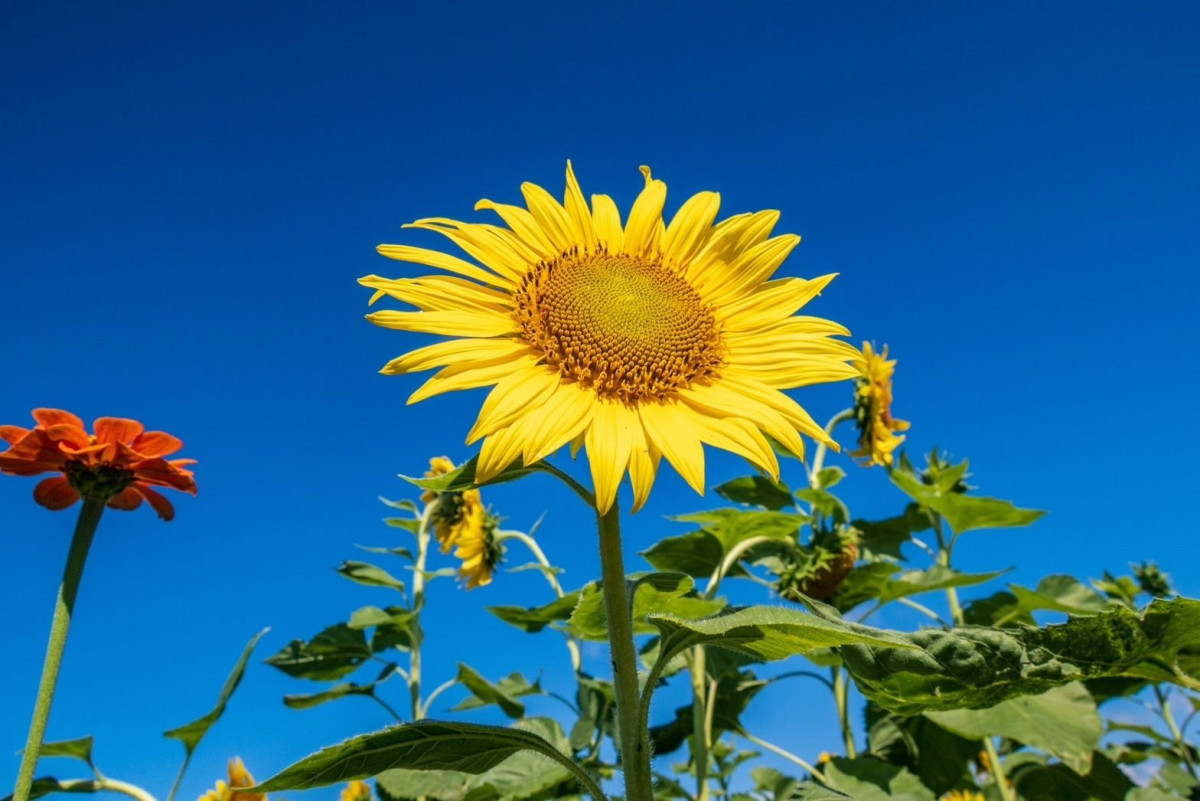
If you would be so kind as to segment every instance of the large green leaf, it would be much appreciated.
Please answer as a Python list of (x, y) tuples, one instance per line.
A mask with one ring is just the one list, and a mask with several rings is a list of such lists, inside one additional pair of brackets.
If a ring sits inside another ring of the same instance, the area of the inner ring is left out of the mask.
[[(711, 576), (724, 560), (726, 551), (720, 540), (706, 530), (698, 530), (682, 535), (664, 538), (640, 554), (655, 570), (685, 573), (693, 577), (704, 578)], [(729, 571), (729, 575), (745, 575), (740, 566), (735, 566)]]
[(915, 474), (901, 470), (894, 470), (890, 475), (892, 482), (919, 504), (937, 512), (956, 533), (962, 533), (970, 530), (1026, 526), (1034, 522), (1044, 515), (1044, 511), (1017, 508), (1010, 501), (993, 498), (968, 495), (936, 484), (926, 484)]
[[(663, 539), (640, 554), (659, 571), (680, 572), (695, 577), (710, 577), (734, 547), (747, 540), (758, 537), (781, 541), (796, 539), (801, 526), (809, 519), (806, 515), (779, 511), (727, 508), (676, 516), (672, 520), (701, 524), (701, 528), (683, 535)], [(727, 575), (742, 575), (744, 571), (735, 565)]]
[[(696, 594), (693, 579), (684, 573), (654, 573), (635, 578), (632, 582), (632, 614), (635, 633), (652, 633), (656, 630), (646, 617), (652, 614), (667, 614), (688, 619), (702, 618), (714, 614), (724, 608), (726, 602), (722, 599), (705, 599)], [(606, 610), (602, 587), (598, 581), (586, 586), (570, 619), (571, 626), (582, 638), (594, 640), (607, 640)]]
[(299, 639), (293, 641), (265, 661), (269, 664), (294, 677), (316, 680), (335, 680), (355, 671), (363, 662), (372, 656), (372, 651), (362, 630), (343, 623), (328, 627), (307, 642)]
[(919, 778), (924, 785), (938, 795), (971, 784), (974, 779), (970, 765), (980, 751), (980, 741), (976, 739), (965, 739), (945, 729), (923, 716), (903, 716), (884, 710), (876, 704), (868, 702), (864, 711), (869, 752), (892, 764), (905, 767)]
[(472, 695), (455, 706), (453, 711), (462, 711), (495, 704), (507, 715), (512, 718), (523, 718), (525, 713), (525, 705), (517, 699), (522, 696), (542, 693), (541, 687), (537, 683), (531, 684), (520, 674), (514, 672), (494, 685), (469, 666), (459, 662), (457, 679)]
[(479, 774), (489, 770), (519, 751), (530, 750), (546, 755), (559, 762), (567, 758), (546, 738), (530, 731), (473, 724), (422, 720), (355, 737), (324, 749), (289, 766), (278, 774), (246, 792), (263, 793), (310, 789), (347, 781), (366, 779), (391, 769), (456, 771), (471, 774)]
[(579, 600), (581, 590), (575, 590), (545, 605), (531, 608), (516, 606), (491, 606), (486, 609), (505, 622), (531, 633), (539, 632), (552, 622), (568, 620)]
[(1019, 752), (1006, 758), (1006, 772), (1023, 801), (1124, 801), (1128, 798), (1127, 793), (1136, 786), (1123, 771), (1102, 753), (1095, 753), (1092, 758), (1092, 769), (1085, 775), (1079, 774), (1064, 764), (1042, 764), (1026, 756), (1027, 752)]
[(249, 659), (256, 645), (269, 629), (263, 629), (248, 642), (220, 691), (216, 705), (209, 713), (187, 724), (164, 732), (164, 736), (182, 742), (188, 755), (190, 756), (211, 727), (223, 714), (229, 701), (242, 679)]
[(790, 489), (784, 483), (759, 475), (754, 475), (737, 478), (716, 487), (715, 491), (723, 497), (736, 503), (759, 506), (772, 510), (781, 510), (795, 505)]
[(1015, 697), (985, 709), (966, 709), (928, 712), (924, 714), (941, 726), (964, 737), (978, 739), (988, 736), (1003, 736), (1040, 749), (1056, 756), (1078, 773), (1085, 774), (1090, 771), (1093, 753), (1098, 747), (1103, 730), (1095, 702), (1081, 683), (1073, 682), (1037, 695)]
[(1065, 623), (1041, 628), (996, 629), (968, 626), (948, 630), (924, 630), (903, 638), (918, 648), (906, 650), (849, 645), (841, 649), (843, 660), (864, 695), (888, 709), (904, 714), (935, 710), (989, 707), (1014, 696), (1037, 694), (1066, 683), (1102, 676), (1132, 676), (1177, 683), (1191, 688), (1200, 687), (1200, 601), (1180, 598), (1169, 601), (1156, 600), (1140, 615), (1120, 606), (1093, 616), (1072, 618)]
[(835, 758), (825, 765), (823, 777), (828, 788), (845, 793), (856, 801), (935, 801), (934, 793), (923, 785), (918, 778), (903, 767), (892, 765), (870, 756), (863, 756), (855, 759)]
[(659, 660), (668, 660), (684, 649), (699, 645), (708, 645), (735, 650), (763, 661), (777, 660), (827, 647), (858, 643), (873, 647), (888, 646), (890, 650), (912, 648), (905, 638), (899, 634), (781, 607), (754, 606), (729, 609), (712, 617), (699, 620), (689, 620), (669, 615), (651, 615), (648, 620), (662, 633), (662, 643)]

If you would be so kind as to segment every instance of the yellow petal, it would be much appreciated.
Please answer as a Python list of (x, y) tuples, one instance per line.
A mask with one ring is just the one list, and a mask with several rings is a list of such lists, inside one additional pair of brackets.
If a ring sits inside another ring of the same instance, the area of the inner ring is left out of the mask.
[(445, 218), (428, 218), (413, 222), (405, 226), (439, 233), (461, 248), (473, 258), (510, 280), (513, 284), (517, 283), (536, 261), (514, 248), (514, 241), (498, 233), (503, 230), (493, 226), (463, 223)]
[(538, 185), (527, 182), (521, 185), (521, 190), (531, 213), (542, 230), (560, 252), (568, 251), (572, 246), (580, 244), (579, 238), (575, 235), (571, 221), (565, 209), (544, 189)]
[(560, 382), (559, 375), (542, 365), (530, 364), (514, 370), (498, 382), (483, 403), (475, 423), (467, 436), (466, 443), (470, 445), (480, 438), (512, 423), (515, 418), (523, 413), (536, 414), (535, 410), (554, 390)]
[(638, 409), (647, 437), (691, 487), (700, 494), (704, 495), (704, 457), (702, 445), (695, 428), (688, 424), (695, 414), (685, 406), (674, 401), (662, 404), (642, 404)]
[(777, 481), (779, 477), (779, 468), (778, 461), (773, 449), (755, 425), (746, 420), (738, 418), (719, 418), (702, 415), (695, 415), (699, 422), (699, 437), (705, 443), (741, 456), (768, 474)]
[(763, 284), (761, 288), (744, 296), (736, 301), (715, 307), (714, 313), (729, 331), (749, 331), (777, 324), (794, 313), (819, 294), (837, 274), (830, 274), (809, 280), (794, 278), (780, 279)]
[(543, 258), (550, 258), (558, 255), (559, 251), (545, 234), (527, 209), (518, 206), (499, 204), (483, 198), (475, 206), (476, 210), (488, 209), (497, 213), (501, 218), (524, 243)]
[(585, 434), (587, 453), (593, 481), (597, 509), (601, 515), (607, 512), (615, 500), (620, 481), (629, 462), (633, 436), (630, 417), (622, 412), (624, 408), (623, 404), (599, 401), (594, 404), (592, 421)]
[(761, 242), (741, 254), (729, 267), (729, 280), (717, 286), (711, 294), (705, 297), (715, 304), (723, 304), (731, 302), (763, 285), (778, 269), (786, 258), (800, 241), (800, 236), (784, 235)]
[(631, 513), (639, 511), (647, 500), (654, 482), (661, 457), (661, 453), (651, 444), (647, 437), (639, 415), (635, 424), (631, 426), (633, 437), (629, 467), (629, 471), (634, 497)]
[(712, 224), (718, 212), (720, 204), (720, 195), (714, 192), (700, 192), (687, 200), (680, 208), (665, 231), (662, 240), (661, 249), (668, 263), (675, 266), (686, 266), (705, 243), (711, 231)]
[(509, 288), (514, 287), (514, 282), (509, 278), (495, 274), (451, 255), (432, 250), (408, 246), (383, 244), (377, 247), (377, 252), (386, 257), (394, 260), (420, 264), (448, 271), (494, 286)]
[(476, 468), (476, 482), (483, 483), (494, 477), (515, 461), (521, 452), (522, 440), (522, 432), (519, 425), (512, 425), (498, 430), (484, 439), (480, 452)]
[(596, 233), (592, 224), (592, 216), (575, 175), (570, 161), (568, 159), (566, 173), (566, 188), (564, 200), (564, 207), (571, 222), (575, 233), (578, 237), (577, 243), (583, 246), (589, 252), (594, 250), (597, 242)]
[(360, 284), (374, 289), (403, 302), (431, 311), (488, 309), (499, 312), (510, 311), (513, 305), (512, 296), (463, 279), (446, 276), (429, 276), (413, 279), (390, 279), (371, 275), (358, 279)]
[(652, 179), (649, 167), (642, 166), (641, 170), (646, 184), (632, 207), (626, 226), (622, 251), (627, 254), (636, 256), (651, 254), (657, 247), (659, 233), (662, 229), (662, 212), (666, 197), (666, 186), (664, 182)]
[(600, 244), (607, 248), (609, 252), (616, 253), (622, 250), (624, 239), (624, 232), (621, 224), (619, 211), (611, 197), (601, 194), (593, 194), (592, 201), (594, 226)]
[(526, 464), (532, 464), (547, 457), (585, 431), (592, 421), (596, 402), (594, 393), (580, 389), (576, 384), (559, 384), (552, 393), (531, 416), (536, 418), (538, 422), (533, 434), (525, 442), (523, 453)]
[(723, 381), (712, 385), (696, 385), (678, 392), (680, 399), (700, 414), (718, 417), (734, 417), (748, 420), (800, 458), (804, 456), (804, 445), (795, 428), (784, 415), (758, 400), (745, 396)]
[(366, 315), (366, 319), (378, 326), (399, 330), (452, 336), (475, 337), (497, 337), (520, 332), (512, 315), (482, 310), (471, 311), (432, 311), (406, 312), (383, 310)]
[(520, 357), (516, 359), (506, 356), (487, 361), (476, 362), (465, 365), (455, 365), (444, 368), (429, 379), (410, 396), (407, 402), (410, 405), (438, 394), (454, 391), (492, 385), (511, 373), (523, 361)]
[(518, 355), (532, 354), (531, 348), (518, 339), (499, 338), (495, 339), (457, 338), (417, 349), (392, 360), (380, 372), (384, 374), (397, 375), (422, 371), (451, 364), (466, 364), (478, 361), (489, 361), (498, 358), (507, 358), (515, 360)]

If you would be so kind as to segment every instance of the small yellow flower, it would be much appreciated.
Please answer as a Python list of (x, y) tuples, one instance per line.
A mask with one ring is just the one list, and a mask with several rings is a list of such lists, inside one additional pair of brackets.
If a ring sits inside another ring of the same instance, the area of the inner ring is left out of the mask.
[(228, 764), (228, 783), (219, 779), (214, 789), (200, 796), (198, 801), (266, 801), (267, 795), (238, 792), (239, 788), (250, 787), (257, 783), (248, 771), (240, 757), (233, 757)]
[(837, 756), (827, 751), (822, 751), (817, 758), (817, 764), (822, 765), (830, 763)]
[(896, 361), (887, 359), (888, 351), (886, 344), (881, 353), (876, 353), (870, 342), (863, 342), (862, 358), (854, 361), (853, 365), (861, 374), (856, 383), (855, 418), (860, 432), (859, 449), (850, 455), (864, 459), (864, 465), (892, 466), (893, 452), (906, 438), (895, 433), (909, 429), (910, 423), (896, 419), (891, 416), (892, 390), (892, 380)]
[(339, 801), (371, 801), (372, 795), (370, 786), (365, 782), (357, 780), (349, 783), (342, 790), (339, 797)]
[[(457, 574), (471, 590), (490, 583), (495, 569), (502, 559), (503, 551), (495, 536), (498, 520), (484, 507), (479, 489), (472, 489), (459, 492), (429, 492), (421, 497), (427, 503), (435, 504), (432, 514), (435, 535), (444, 554), (454, 548), (454, 555), (463, 562)], [(435, 457), (431, 462), (431, 470), (425, 474), (432, 478), (454, 470), (454, 464), (446, 457)]]
[(940, 801), (985, 801), (985, 797), (982, 793), (963, 790), (953, 790), (941, 797)]

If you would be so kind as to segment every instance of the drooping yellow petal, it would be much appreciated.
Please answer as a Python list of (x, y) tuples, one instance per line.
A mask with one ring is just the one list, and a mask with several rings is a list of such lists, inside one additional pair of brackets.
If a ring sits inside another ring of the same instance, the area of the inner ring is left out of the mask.
[(641, 169), (645, 182), (644, 187), (633, 205), (626, 225), (622, 252), (635, 256), (641, 256), (652, 252), (657, 248), (659, 236), (663, 226), (661, 214), (666, 201), (666, 186), (664, 182), (652, 179), (650, 169), (644, 165)]
[(547, 457), (582, 433), (590, 426), (596, 405), (595, 397), (573, 384), (559, 384), (550, 396), (541, 403), (537, 418), (539, 423), (533, 436), (526, 441), (523, 453), (526, 463), (531, 464)]
[(632, 419), (624, 411), (623, 403), (599, 402), (594, 405), (592, 421), (586, 432), (585, 440), (595, 491), (597, 510), (602, 514), (606, 513), (614, 502), (619, 484), (629, 462), (633, 440)]
[[(647, 437), (639, 415), (631, 428), (633, 434), (629, 470), (634, 499), (631, 512), (638, 512), (647, 500), (655, 479), (661, 457), (661, 453), (653, 445)], [(629, 414), (635, 414), (630, 409)]]
[(570, 249), (572, 245), (580, 242), (580, 237), (574, 232), (571, 220), (565, 209), (544, 189), (538, 185), (527, 182), (520, 186), (530, 211), (542, 230), (560, 252)]
[(701, 441), (696, 430), (688, 425), (689, 415), (684, 411), (686, 407), (678, 403), (642, 404), (638, 409), (647, 438), (671, 464), (684, 480), (699, 494), (704, 495), (704, 456)]
[(679, 392), (680, 399), (689, 406), (701, 413), (718, 417), (731, 417), (749, 420), (797, 456), (803, 458), (805, 451), (804, 445), (796, 429), (783, 414), (756, 399), (747, 397), (721, 383), (706, 386), (698, 385)]

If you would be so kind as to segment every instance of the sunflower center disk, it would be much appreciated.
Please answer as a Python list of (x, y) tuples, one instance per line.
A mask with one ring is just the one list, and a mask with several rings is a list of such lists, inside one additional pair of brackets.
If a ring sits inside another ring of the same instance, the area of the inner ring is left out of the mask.
[(629, 403), (666, 397), (669, 393), (701, 379), (715, 378), (722, 363), (722, 343), (712, 314), (704, 305), (694, 289), (680, 276), (655, 261), (604, 252), (583, 254), (573, 253), (537, 265), (525, 277), (515, 297), (518, 319), (525, 340), (542, 351), (544, 362), (568, 378), (593, 389), (601, 396)]

